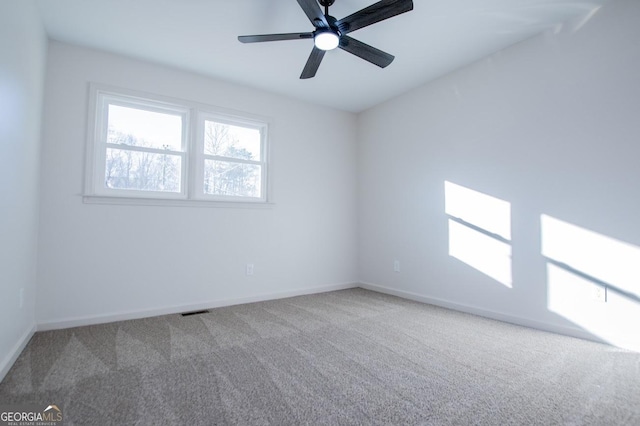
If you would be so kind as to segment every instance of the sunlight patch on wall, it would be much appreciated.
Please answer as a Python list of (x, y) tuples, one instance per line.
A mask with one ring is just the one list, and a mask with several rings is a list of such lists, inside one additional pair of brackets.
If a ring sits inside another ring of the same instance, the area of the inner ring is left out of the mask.
[(463, 262), (507, 287), (512, 288), (511, 233), (511, 207), (509, 202), (445, 181), (445, 212), (449, 217), (448, 225), (449, 231), (449, 255)]
[(541, 218), (542, 242), (542, 253), (547, 259), (547, 303), (548, 309), (568, 319), (585, 330), (617, 346), (640, 350), (640, 333), (637, 328), (640, 323), (640, 248), (551, 217), (543, 214)]
[(601, 333), (593, 333), (600, 329), (599, 325), (604, 323), (604, 311), (600, 305), (604, 303), (596, 297), (598, 291), (604, 289), (599, 285), (552, 263), (547, 262), (547, 305), (548, 309), (568, 319), (588, 331), (600, 336)]
[(624, 290), (633, 292), (640, 297), (640, 248), (562, 221), (546, 215), (541, 215), (542, 239), (542, 254), (546, 257), (565, 264), (598, 279), (615, 285)]
[(486, 235), (449, 218), (449, 255), (463, 262), (508, 287), (512, 287), (511, 254), (511, 245)]
[(445, 212), (450, 216), (458, 218), (463, 221), (482, 229), (490, 233), (495, 234), (507, 240), (511, 240), (511, 207), (509, 202), (502, 200), (462, 186), (445, 181)]

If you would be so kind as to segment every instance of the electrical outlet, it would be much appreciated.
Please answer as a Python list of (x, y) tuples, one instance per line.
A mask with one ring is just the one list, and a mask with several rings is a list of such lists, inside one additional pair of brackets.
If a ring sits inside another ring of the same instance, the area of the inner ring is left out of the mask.
[(593, 289), (592, 294), (593, 299), (599, 302), (606, 303), (607, 301), (607, 291), (606, 287), (599, 285), (595, 285)]
[(19, 294), (19, 308), (23, 308), (24, 304), (24, 288), (21, 288)]
[(254, 274), (254, 264), (246, 264), (246, 275), (249, 276)]
[(400, 271), (400, 262), (398, 260), (394, 260), (393, 268), (394, 272), (399, 273)]

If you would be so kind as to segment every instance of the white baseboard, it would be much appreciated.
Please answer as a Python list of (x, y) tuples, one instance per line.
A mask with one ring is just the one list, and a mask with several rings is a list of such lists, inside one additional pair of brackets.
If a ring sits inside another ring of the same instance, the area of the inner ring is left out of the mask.
[(429, 304), (476, 315), (504, 322), (540, 330), (607, 344), (609, 343), (594, 336), (580, 329), (576, 328), (557, 325), (485, 309), (437, 298), (426, 296), (411, 292), (389, 288), (384, 286), (368, 283), (361, 283), (359, 287), (369, 290), (392, 295), (407, 299)]
[(265, 301), (270, 300), (288, 298), (303, 295), (320, 293), (346, 289), (359, 287), (359, 283), (345, 283), (309, 288), (295, 289), (282, 292), (270, 293), (238, 298), (215, 300), (193, 304), (177, 305), (151, 309), (81, 317), (70, 318), (58, 320), (38, 322), (37, 327), (38, 331), (61, 329), (135, 319), (209, 309), (220, 307)]
[(36, 324), (33, 324), (23, 335), (16, 343), (10, 351), (5, 357), (0, 364), (0, 382), (2, 381), (13, 365), (28, 343), (36, 331)]

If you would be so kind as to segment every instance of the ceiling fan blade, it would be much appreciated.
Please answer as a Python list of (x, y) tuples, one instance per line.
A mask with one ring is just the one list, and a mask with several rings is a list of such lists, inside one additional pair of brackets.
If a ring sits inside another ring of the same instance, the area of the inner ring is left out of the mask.
[(314, 77), (319, 67), (325, 53), (325, 51), (318, 48), (314, 46), (312, 51), (304, 68), (300, 77), (300, 79), (306, 79)]
[(386, 67), (394, 60), (394, 56), (357, 40), (348, 36), (343, 35), (340, 39), (339, 47), (342, 49), (367, 61), (382, 68)]
[(342, 19), (337, 21), (336, 24), (342, 34), (345, 34), (392, 17), (413, 10), (413, 0), (382, 0), (374, 4)]
[(300, 6), (303, 10), (311, 22), (315, 27), (328, 28), (329, 26), (326, 18), (322, 12), (318, 3), (317, 0), (297, 0)]
[(290, 33), (278, 34), (256, 35), (252, 35), (238, 36), (238, 40), (243, 43), (267, 42), (272, 41), (292, 40), (313, 38), (313, 33), (309, 32), (307, 33)]

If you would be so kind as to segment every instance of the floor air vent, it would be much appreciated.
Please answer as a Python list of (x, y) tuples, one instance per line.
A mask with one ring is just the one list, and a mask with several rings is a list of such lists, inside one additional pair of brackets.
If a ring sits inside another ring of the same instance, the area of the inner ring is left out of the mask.
[(181, 314), (183, 317), (195, 315), (208, 313), (211, 311), (207, 310), (198, 310), (200, 311), (186, 312)]

